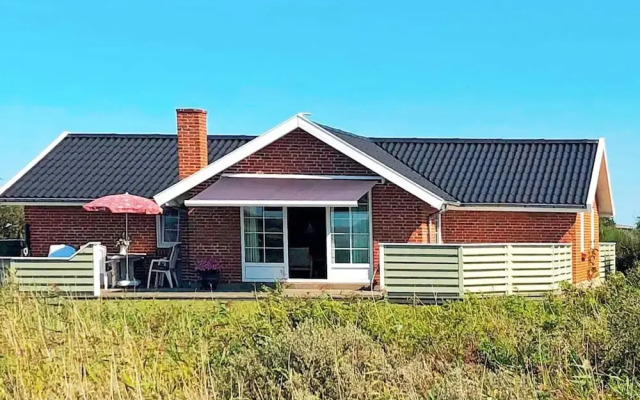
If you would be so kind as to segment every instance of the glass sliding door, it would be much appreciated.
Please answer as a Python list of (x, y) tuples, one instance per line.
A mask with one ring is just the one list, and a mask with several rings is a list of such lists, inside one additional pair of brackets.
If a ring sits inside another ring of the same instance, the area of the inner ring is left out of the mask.
[(282, 207), (242, 207), (243, 245), (243, 264), (247, 280), (266, 280), (281, 279), (286, 277), (285, 266), (286, 261), (285, 244), (285, 226), (286, 214)]
[(331, 253), (332, 263), (338, 267), (342, 265), (346, 266), (355, 264), (366, 265), (370, 264), (371, 247), (370, 214), (369, 196), (365, 195), (358, 202), (358, 207), (332, 207), (330, 212), (331, 232)]

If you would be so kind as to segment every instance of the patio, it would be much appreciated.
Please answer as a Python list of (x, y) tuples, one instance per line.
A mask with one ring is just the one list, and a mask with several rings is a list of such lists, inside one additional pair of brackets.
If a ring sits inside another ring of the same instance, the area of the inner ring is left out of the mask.
[[(220, 284), (216, 291), (202, 291), (186, 288), (178, 288), (138, 289), (134, 290), (128, 289), (101, 289), (100, 297), (106, 299), (151, 299), (174, 300), (185, 300), (194, 299), (230, 301), (237, 300), (253, 300), (265, 298), (269, 295), (268, 291), (254, 285), (240, 284)], [(339, 289), (334, 286), (330, 288), (325, 285), (315, 284), (313, 285), (284, 285), (282, 291), (282, 295), (287, 297), (304, 298), (313, 298), (328, 297), (335, 300), (363, 299), (374, 300), (381, 300), (385, 294), (379, 290), (366, 290), (356, 286), (345, 286)]]

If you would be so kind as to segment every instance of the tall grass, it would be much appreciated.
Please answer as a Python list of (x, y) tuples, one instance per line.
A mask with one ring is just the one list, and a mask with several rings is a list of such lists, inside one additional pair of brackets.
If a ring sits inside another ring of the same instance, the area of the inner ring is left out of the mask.
[(311, 399), (389, 399), (402, 398), (463, 399), (499, 398), (512, 399), (580, 398), (591, 399), (628, 398), (640, 396), (640, 290), (618, 274), (606, 286), (590, 290), (567, 289), (562, 295), (537, 301), (513, 297), (482, 299), (472, 298), (442, 306), (401, 306), (381, 302), (290, 299), (275, 293), (264, 301), (223, 304), (211, 301), (77, 301), (54, 296), (30, 297), (9, 288), (0, 290), (0, 399), (269, 399), (280, 398)]

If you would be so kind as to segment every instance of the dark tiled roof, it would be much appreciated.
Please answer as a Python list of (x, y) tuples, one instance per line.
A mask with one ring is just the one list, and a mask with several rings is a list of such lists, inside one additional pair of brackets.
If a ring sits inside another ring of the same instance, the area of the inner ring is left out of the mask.
[(586, 204), (590, 180), (599, 142), (595, 140), (484, 140), (462, 139), (390, 139), (373, 139), (377, 145), (419, 174), (451, 195), (460, 203), (487, 204), (513, 204), (570, 206)]
[(371, 140), (367, 138), (349, 133), (345, 131), (325, 125), (317, 124), (327, 131), (339, 138), (355, 147), (386, 166), (408, 178), (417, 184), (423, 187), (432, 193), (447, 201), (451, 201), (455, 200), (451, 195), (412, 169), (407, 165), (390, 154)]
[[(111, 134), (70, 134), (0, 197), (28, 201), (87, 200), (110, 194), (126, 192), (149, 198), (178, 181), (177, 170), (177, 141), (175, 135), (133, 135)], [(209, 152), (209, 163), (216, 160), (251, 140), (252, 136), (209, 136), (208, 144)]]
[[(371, 157), (447, 201), (474, 204), (501, 204), (571, 206), (586, 204), (591, 174), (594, 165), (598, 142), (594, 140), (512, 140), (368, 138), (324, 125), (319, 125), (331, 134), (355, 147)], [(146, 197), (151, 197), (177, 182), (177, 143), (175, 135), (70, 134), (57, 146), (0, 197), (6, 199), (29, 201), (86, 200), (124, 191)], [(254, 136), (209, 136), (209, 163), (213, 162), (251, 140)]]

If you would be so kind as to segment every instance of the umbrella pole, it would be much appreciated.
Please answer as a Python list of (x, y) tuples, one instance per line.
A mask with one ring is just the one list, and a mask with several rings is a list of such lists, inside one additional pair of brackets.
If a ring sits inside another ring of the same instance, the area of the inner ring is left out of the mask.
[[(129, 267), (129, 259), (128, 255), (129, 249), (127, 246), (126, 257), (125, 255), (126, 261), (126, 280), (130, 282)], [(126, 213), (125, 216), (125, 239), (127, 242), (129, 237), (128, 234), (128, 213)]]

